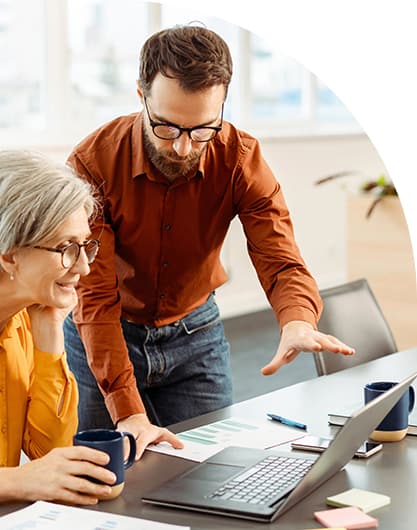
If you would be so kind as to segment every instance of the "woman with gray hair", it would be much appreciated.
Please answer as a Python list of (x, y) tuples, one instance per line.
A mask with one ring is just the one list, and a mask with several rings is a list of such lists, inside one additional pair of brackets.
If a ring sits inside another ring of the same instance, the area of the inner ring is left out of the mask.
[[(90, 240), (89, 220), (95, 209), (95, 201), (90, 186), (75, 175), (68, 167), (54, 163), (40, 154), (26, 151), (0, 151), (0, 501), (23, 500), (51, 500), (84, 505), (97, 503), (98, 497), (109, 495), (115, 476), (103, 467), (108, 461), (107, 454), (85, 447), (72, 447), (72, 437), (77, 427), (77, 410), (78, 394), (75, 380), (68, 368), (64, 351), (63, 320), (77, 302), (75, 288), (81, 276), (87, 275), (99, 249), (98, 240)], [(31, 461), (19, 466), (21, 450)], [(97, 484), (83, 477), (87, 475), (105, 484)]]

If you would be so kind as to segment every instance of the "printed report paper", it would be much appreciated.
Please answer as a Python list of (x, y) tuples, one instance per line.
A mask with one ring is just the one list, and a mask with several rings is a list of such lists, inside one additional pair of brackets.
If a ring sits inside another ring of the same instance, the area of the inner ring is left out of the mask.
[(165, 441), (155, 445), (147, 446), (148, 450), (154, 451), (195, 461), (202, 462), (227, 446), (237, 446), (264, 449), (268, 449), (294, 440), (305, 436), (306, 432), (298, 431), (267, 419), (257, 422), (236, 417), (226, 419), (176, 434), (184, 443), (184, 449), (175, 449)]
[(0, 517), (0, 526), (1, 530), (48, 530), (56, 529), (63, 530), (74, 530), (74, 528), (85, 530), (191, 530), (187, 527), (156, 522), (142, 519), (86, 509), (67, 506), (48, 502), (39, 501), (27, 507), (7, 515)]

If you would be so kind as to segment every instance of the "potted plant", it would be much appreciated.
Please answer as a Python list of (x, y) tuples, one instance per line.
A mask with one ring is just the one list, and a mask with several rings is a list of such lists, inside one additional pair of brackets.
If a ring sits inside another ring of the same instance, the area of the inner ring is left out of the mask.
[(363, 277), (367, 278), (375, 294), (392, 329), (400, 350), (410, 347), (417, 342), (417, 329), (415, 325), (415, 317), (417, 310), (416, 272), (414, 266), (413, 254), (406, 220), (394, 184), (383, 174), (374, 179), (365, 178), (360, 171), (342, 171), (324, 177), (316, 181), (316, 186), (340, 179), (347, 191), (346, 206), (346, 279), (351, 280)]
[[(390, 196), (398, 196), (397, 190), (391, 181), (387, 179), (385, 175), (382, 174), (376, 179), (366, 181), (360, 185), (360, 191), (363, 193), (368, 193), (373, 195), (373, 199), (366, 213), (366, 218), (369, 218), (377, 204), (385, 197)], [(326, 176), (316, 181), (315, 184), (319, 185), (342, 177), (362, 175), (361, 173), (354, 171), (344, 171)]]

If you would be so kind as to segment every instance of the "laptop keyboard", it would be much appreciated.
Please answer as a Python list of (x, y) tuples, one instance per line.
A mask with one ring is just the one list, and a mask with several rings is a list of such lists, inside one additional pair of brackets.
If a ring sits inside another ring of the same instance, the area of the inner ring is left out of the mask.
[(285, 495), (294, 488), (311, 467), (315, 461), (288, 457), (272, 456), (267, 457), (250, 468), (245, 470), (240, 474), (234, 477), (210, 494), (207, 498), (222, 500), (230, 500), (238, 502), (254, 504), (268, 504), (272, 500), (276, 500)]

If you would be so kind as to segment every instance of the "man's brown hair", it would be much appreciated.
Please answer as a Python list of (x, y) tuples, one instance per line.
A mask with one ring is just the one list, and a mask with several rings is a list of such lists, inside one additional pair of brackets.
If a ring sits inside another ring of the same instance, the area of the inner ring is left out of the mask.
[(176, 79), (184, 91), (195, 92), (220, 84), (224, 86), (226, 95), (232, 74), (232, 58), (227, 44), (218, 34), (204, 27), (187, 25), (189, 26), (177, 26), (157, 32), (147, 39), (142, 48), (140, 56), (139, 77), (139, 82), (145, 97), (149, 95), (154, 78), (159, 72), (166, 77)]

